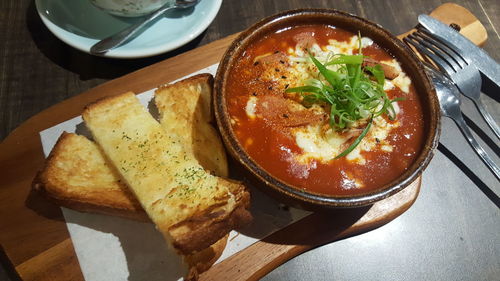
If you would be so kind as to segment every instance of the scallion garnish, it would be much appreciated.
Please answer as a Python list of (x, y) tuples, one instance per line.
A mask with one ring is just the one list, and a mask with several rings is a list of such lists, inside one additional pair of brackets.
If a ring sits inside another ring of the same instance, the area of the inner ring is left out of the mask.
[(335, 159), (337, 159), (345, 156), (355, 149), (356, 147), (366, 135), (368, 132), (372, 124), (372, 119), (370, 119), (367, 125), (360, 135), (356, 138), (356, 140), (345, 150), (334, 158)]
[(317, 78), (307, 81), (304, 86), (296, 87), (287, 89), (286, 92), (294, 92), (301, 93), (303, 97), (303, 103), (307, 106), (317, 103), (330, 104), (330, 114), (329, 123), (332, 129), (339, 131), (347, 130), (357, 121), (361, 121), (366, 120), (366, 126), (362, 132), (352, 144), (345, 150), (335, 157), (335, 159), (342, 157), (346, 155), (356, 148), (356, 147), (366, 135), (370, 129), (374, 118), (383, 114), (387, 114), (390, 119), (394, 119), (396, 114), (392, 103), (400, 99), (389, 99), (383, 88), (385, 81), (384, 72), (379, 64), (373, 67), (367, 66), (363, 67), (363, 59), (366, 57), (361, 54), (361, 44), (359, 48), (360, 53), (356, 55), (348, 55), (342, 54), (334, 55), (331, 60), (323, 64), (309, 52), (309, 57), (320, 73)]

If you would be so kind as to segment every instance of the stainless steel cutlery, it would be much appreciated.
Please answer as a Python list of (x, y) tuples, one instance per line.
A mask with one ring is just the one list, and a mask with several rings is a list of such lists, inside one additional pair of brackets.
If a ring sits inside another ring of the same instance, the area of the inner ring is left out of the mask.
[(438, 21), (426, 15), (419, 15), (420, 25), (416, 31), (406, 36), (403, 40), (417, 51), (422, 57), (427, 73), (435, 87), (439, 100), (442, 115), (451, 118), (457, 125), (471, 146), (496, 177), (500, 181), (500, 170), (498, 166), (476, 140), (464, 120), (460, 109), (461, 101), (461, 93), (472, 100), (485, 120), (499, 140), (500, 138), (500, 130), (494, 119), (487, 111), (480, 99), (482, 81), (480, 71), (500, 87), (500, 66), (481, 49), (453, 29)]
[(471, 146), (483, 161), (494, 174), (499, 181), (500, 179), (500, 170), (498, 166), (490, 157), (478, 142), (477, 142), (464, 120), (460, 108), (460, 94), (452, 81), (429, 65), (425, 64), (426, 70), (434, 85), (440, 103), (440, 107), (442, 115), (451, 118), (457, 125)]
[(469, 63), (473, 65), (482, 73), (486, 76), (498, 86), (500, 87), (500, 65), (493, 59), (482, 49), (473, 43), (454, 29), (427, 15), (419, 15), (418, 19), (419, 23), (435, 37), (446, 43), (446, 45), (455, 47), (461, 50), (467, 61)]
[(499, 140), (500, 138), (500, 129), (492, 116), (488, 112), (480, 99), (482, 82), (480, 73), (477, 68), (466, 60), (459, 49), (454, 46), (447, 45), (433, 38), (434, 37), (422, 28), (404, 38), (404, 41), (412, 45), (422, 54), (423, 54), (433, 61), (436, 66), (451, 79), (464, 95), (472, 100), (478, 109), (482, 116)]

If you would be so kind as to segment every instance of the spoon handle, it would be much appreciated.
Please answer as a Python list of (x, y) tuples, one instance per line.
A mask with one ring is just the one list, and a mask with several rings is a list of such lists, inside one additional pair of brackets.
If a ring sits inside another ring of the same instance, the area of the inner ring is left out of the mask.
[(473, 136), (467, 125), (464, 120), (461, 114), (452, 118), (456, 123), (464, 136), (465, 136), (471, 146), (480, 157), (483, 161), (494, 174), (500, 182), (500, 170), (499, 168), (486, 152), (480, 145)]
[(473, 100), (476, 106), (480, 112), (482, 116), (486, 122), (495, 134), (496, 135), (499, 140), (500, 138), (500, 129), (499, 127), (493, 118), (486, 109), (483, 104), (479, 98)]
[(159, 9), (150, 15), (142, 21), (130, 26), (119, 32), (98, 42), (91, 47), (90, 53), (96, 55), (102, 55), (110, 50), (122, 45), (127, 42), (131, 40), (142, 31), (145, 27), (165, 13), (168, 10), (175, 8), (175, 1), (173, 1)]

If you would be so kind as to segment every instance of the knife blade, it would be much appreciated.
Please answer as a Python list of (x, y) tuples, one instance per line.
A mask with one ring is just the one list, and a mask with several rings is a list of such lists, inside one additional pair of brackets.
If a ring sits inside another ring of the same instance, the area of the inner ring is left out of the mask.
[(500, 87), (500, 65), (483, 50), (458, 32), (445, 24), (427, 15), (418, 15), (418, 22), (430, 32), (444, 42), (461, 50), (461, 55), (471, 64), (472, 64), (481, 72), (497, 85)]

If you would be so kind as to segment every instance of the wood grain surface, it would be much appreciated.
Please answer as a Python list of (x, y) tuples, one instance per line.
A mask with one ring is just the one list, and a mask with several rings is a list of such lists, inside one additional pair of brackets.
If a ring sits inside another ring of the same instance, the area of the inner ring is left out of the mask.
[[(224, 1), (220, 14), (206, 32), (184, 47), (170, 53), (147, 59), (122, 61), (93, 57), (72, 49), (60, 42), (47, 31), (36, 14), (33, 1), (5, 1), (1, 4), (1, 40), (0, 113), (2, 123), (0, 138), (6, 137), (8, 133), (13, 133), (3, 141), (0, 152), (0, 170), (4, 180), (0, 190), (1, 219), (0, 226), (0, 241), (3, 249), (17, 249), (13, 252), (6, 251), (9, 259), (3, 261), (14, 266), (24, 280), (82, 280), (77, 261), (71, 249), (72, 245), (59, 209), (49, 205), (28, 190), (32, 178), (28, 175), (40, 167), (43, 160), (40, 141), (37, 132), (79, 114), (85, 104), (101, 96), (114, 94), (129, 90), (140, 92), (160, 84), (180, 77), (196, 63), (196, 69), (207, 66), (217, 61), (232, 37), (208, 44), (213, 41), (243, 29), (262, 17), (290, 8), (309, 7), (332, 7), (332, 1), (261, 1)], [(378, 22), (394, 33), (400, 33), (414, 26), (416, 17), (419, 13), (428, 13), (441, 2), (437, 1), (403, 1), (383, 6), (380, 1), (337, 1), (334, 8), (345, 10)], [(495, 25), (498, 21), (498, 4), (494, 1), (458, 1), (465, 7), (471, 10), (485, 25), (489, 34), (496, 34)], [(276, 263), (271, 260), (261, 269), (248, 273), (250, 279), (258, 278), (290, 257), (290, 255)], [(285, 248), (285, 252), (297, 254), (320, 244), (320, 241), (310, 241), (307, 246), (295, 247), (293, 251)], [(203, 46), (195, 51), (206, 54), (206, 59), (201, 62), (184, 51)], [(494, 45), (499, 43), (498, 35), (491, 38), (484, 48), (495, 56), (499, 52), (493, 52)], [(204, 277), (209, 281), (218, 269), (227, 274), (226, 267), (214, 267), (214, 271), (208, 272)], [(41, 110), (68, 98), (72, 98), (42, 112), (34, 118), (27, 119)], [(21, 213), (10, 214), (8, 210), (15, 210), (21, 205), (29, 207)], [(327, 237), (333, 239), (357, 233), (354, 227), (353, 232)], [(101, 83), (131, 72), (128, 76), (105, 84)], [(273, 243), (263, 245), (263, 250), (273, 251)], [(37, 242), (28, 247), (24, 244), (35, 237)], [(171, 57), (168, 64), (155, 63)], [(149, 76), (144, 74), (150, 71), (162, 74)], [(24, 121), (23, 125), (14, 131), (12, 130)]]
[[(207, 30), (188, 44), (174, 51), (151, 58), (128, 60), (119, 60), (96, 57), (83, 53), (68, 46), (54, 36), (45, 26), (37, 14), (34, 1), (30, 0), (2, 0), (0, 6), (0, 140), (4, 139), (8, 134), (28, 118), (45, 109), (68, 98), (82, 93), (109, 80), (117, 78), (147, 66), (241, 31), (262, 18), (284, 10), (308, 7), (333, 8), (349, 12), (361, 16), (378, 23), (395, 34), (401, 34), (415, 26), (418, 14), (428, 13), (447, 1), (433, 0), (372, 1), (326, 0), (282, 0), (278, 1), (260, 0), (224, 0), (218, 15)], [(453, 1), (469, 10), (486, 26), (490, 39), (484, 47), (495, 59), (500, 60), (500, 54), (495, 51), (500, 42), (498, 35), (500, 28), (500, 1), (492, 0), (468, 1)]]
[[(97, 99), (131, 90), (139, 93), (184, 76), (219, 61), (225, 49), (235, 36), (226, 38), (134, 72), (125, 76), (108, 82), (53, 106), (29, 119), (9, 135), (1, 145), (0, 170), (6, 171), (9, 177), (0, 191), (0, 198), (6, 202), (0, 206), (1, 226), (6, 231), (0, 232), (0, 239), (4, 251), (20, 278), (24, 280), (78, 280), (83, 279), (64, 220), (58, 206), (52, 205), (36, 193), (30, 191), (30, 184), (36, 172), (40, 168), (44, 158), (38, 132), (80, 114), (85, 105)], [(417, 197), (420, 185), (420, 178), (407, 189), (370, 207), (336, 211), (328, 214), (315, 214), (266, 238), (264, 242), (258, 242), (240, 254), (229, 258), (204, 276), (207, 280), (219, 280), (223, 276), (231, 276), (240, 280), (257, 280), (275, 267), (296, 255), (318, 245), (375, 228), (393, 219), (408, 209)], [(325, 223), (334, 218), (333, 222)], [(262, 251), (268, 254), (262, 256)]]
[(229, 280), (258, 280), (275, 268), (291, 258), (320, 245), (374, 229), (392, 220), (411, 207), (418, 195), (421, 183), (420, 177), (416, 181), (402, 191), (384, 200), (378, 202), (371, 206), (353, 209), (341, 209), (326, 213), (315, 213), (287, 227), (280, 230), (215, 265), (199, 277), (201, 281), (218, 281), (223, 277)]

